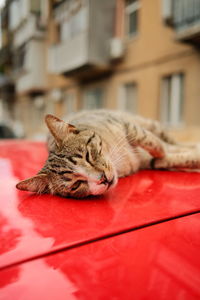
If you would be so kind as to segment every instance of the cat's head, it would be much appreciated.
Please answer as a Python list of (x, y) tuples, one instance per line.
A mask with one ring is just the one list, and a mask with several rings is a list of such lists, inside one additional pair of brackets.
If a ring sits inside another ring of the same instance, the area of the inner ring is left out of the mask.
[(117, 175), (114, 167), (108, 154), (108, 150), (105, 144), (97, 133), (89, 128), (80, 126), (76, 128), (76, 127), (65, 122), (51, 115), (47, 115), (45, 119), (47, 125), (51, 133), (53, 140), (51, 144), (49, 156), (44, 166), (36, 176), (29, 178), (18, 183), (16, 187), (19, 189), (39, 193), (46, 193), (57, 194), (66, 197), (82, 198), (91, 195), (99, 195), (104, 193), (116, 184), (117, 180)]

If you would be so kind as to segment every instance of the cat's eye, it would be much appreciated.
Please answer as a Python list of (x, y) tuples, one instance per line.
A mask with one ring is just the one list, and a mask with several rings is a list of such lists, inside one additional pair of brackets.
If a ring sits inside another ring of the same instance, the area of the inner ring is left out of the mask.
[(73, 155), (75, 156), (73, 157), (77, 158), (81, 158), (82, 160), (83, 156), (80, 154), (78, 153)]
[(87, 150), (86, 157), (86, 161), (90, 163), (89, 154), (89, 152)]
[(100, 148), (98, 150), (98, 154), (101, 154), (102, 150), (102, 146), (100, 146)]
[(97, 149), (92, 149), (91, 152), (92, 159), (95, 160), (97, 159), (98, 152)]
[(78, 189), (82, 183), (85, 183), (87, 181), (79, 180), (77, 181), (72, 185), (71, 190), (74, 191)]
[(87, 151), (86, 156), (86, 160), (89, 164), (93, 166), (93, 163), (97, 158), (98, 153), (96, 149), (92, 149), (89, 151)]

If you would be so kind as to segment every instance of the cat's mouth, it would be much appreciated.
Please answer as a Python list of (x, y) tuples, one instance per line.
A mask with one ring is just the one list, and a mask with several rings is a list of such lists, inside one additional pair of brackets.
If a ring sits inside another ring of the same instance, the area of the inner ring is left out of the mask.
[(116, 172), (113, 170), (109, 172), (106, 172), (102, 171), (98, 173), (88, 175), (86, 171), (82, 168), (80, 166), (76, 168), (76, 173), (78, 177), (83, 178), (83, 179), (86, 183), (87, 187), (87, 195), (101, 195), (105, 193), (112, 188), (117, 184), (118, 177)]
[(117, 177), (113, 176), (114, 177), (110, 180), (107, 180), (107, 179), (99, 183), (92, 181), (88, 181), (88, 184), (91, 195), (99, 195), (103, 194), (116, 185), (117, 181)]
[(116, 185), (117, 181), (117, 180), (113, 175), (113, 178), (109, 181), (101, 183), (101, 184), (105, 184), (107, 186), (107, 190), (114, 187)]

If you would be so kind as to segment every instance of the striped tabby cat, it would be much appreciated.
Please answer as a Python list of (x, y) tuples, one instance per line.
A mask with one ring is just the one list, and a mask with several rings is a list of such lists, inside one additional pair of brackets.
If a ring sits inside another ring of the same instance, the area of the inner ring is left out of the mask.
[(69, 119), (67, 123), (51, 115), (47, 115), (45, 120), (51, 134), (48, 142), (49, 150), (49, 156), (44, 166), (36, 176), (22, 181), (17, 184), (17, 189), (40, 193), (48, 193), (60, 195), (64, 197), (70, 197), (81, 198), (91, 195), (99, 195), (104, 193), (116, 185), (118, 178), (137, 172), (140, 169), (152, 168), (157, 169), (172, 169), (191, 170), (200, 169), (200, 155), (196, 146), (182, 146), (176, 143), (167, 135), (158, 122), (136, 116), (123, 112), (103, 110), (98, 110), (94, 111), (87, 111), (78, 113)]

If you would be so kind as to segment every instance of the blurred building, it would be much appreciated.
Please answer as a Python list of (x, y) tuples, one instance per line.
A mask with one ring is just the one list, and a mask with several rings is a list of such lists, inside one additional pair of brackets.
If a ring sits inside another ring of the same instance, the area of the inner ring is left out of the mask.
[(200, 0), (94, 0), (62, 0), (58, 1), (38, 0), (7, 0), (1, 14), (2, 47), (0, 53), (0, 66), (2, 73), (2, 83), (0, 82), (0, 109), (4, 118), (10, 118), (10, 122), (21, 122), (26, 136), (32, 136), (40, 133), (43, 126), (43, 117), (45, 113), (52, 113), (64, 118), (69, 113), (82, 109), (106, 108), (126, 110), (162, 121), (168, 128), (179, 128), (181, 133), (186, 126), (195, 130), (200, 124), (199, 112), (200, 106), (200, 6)]

